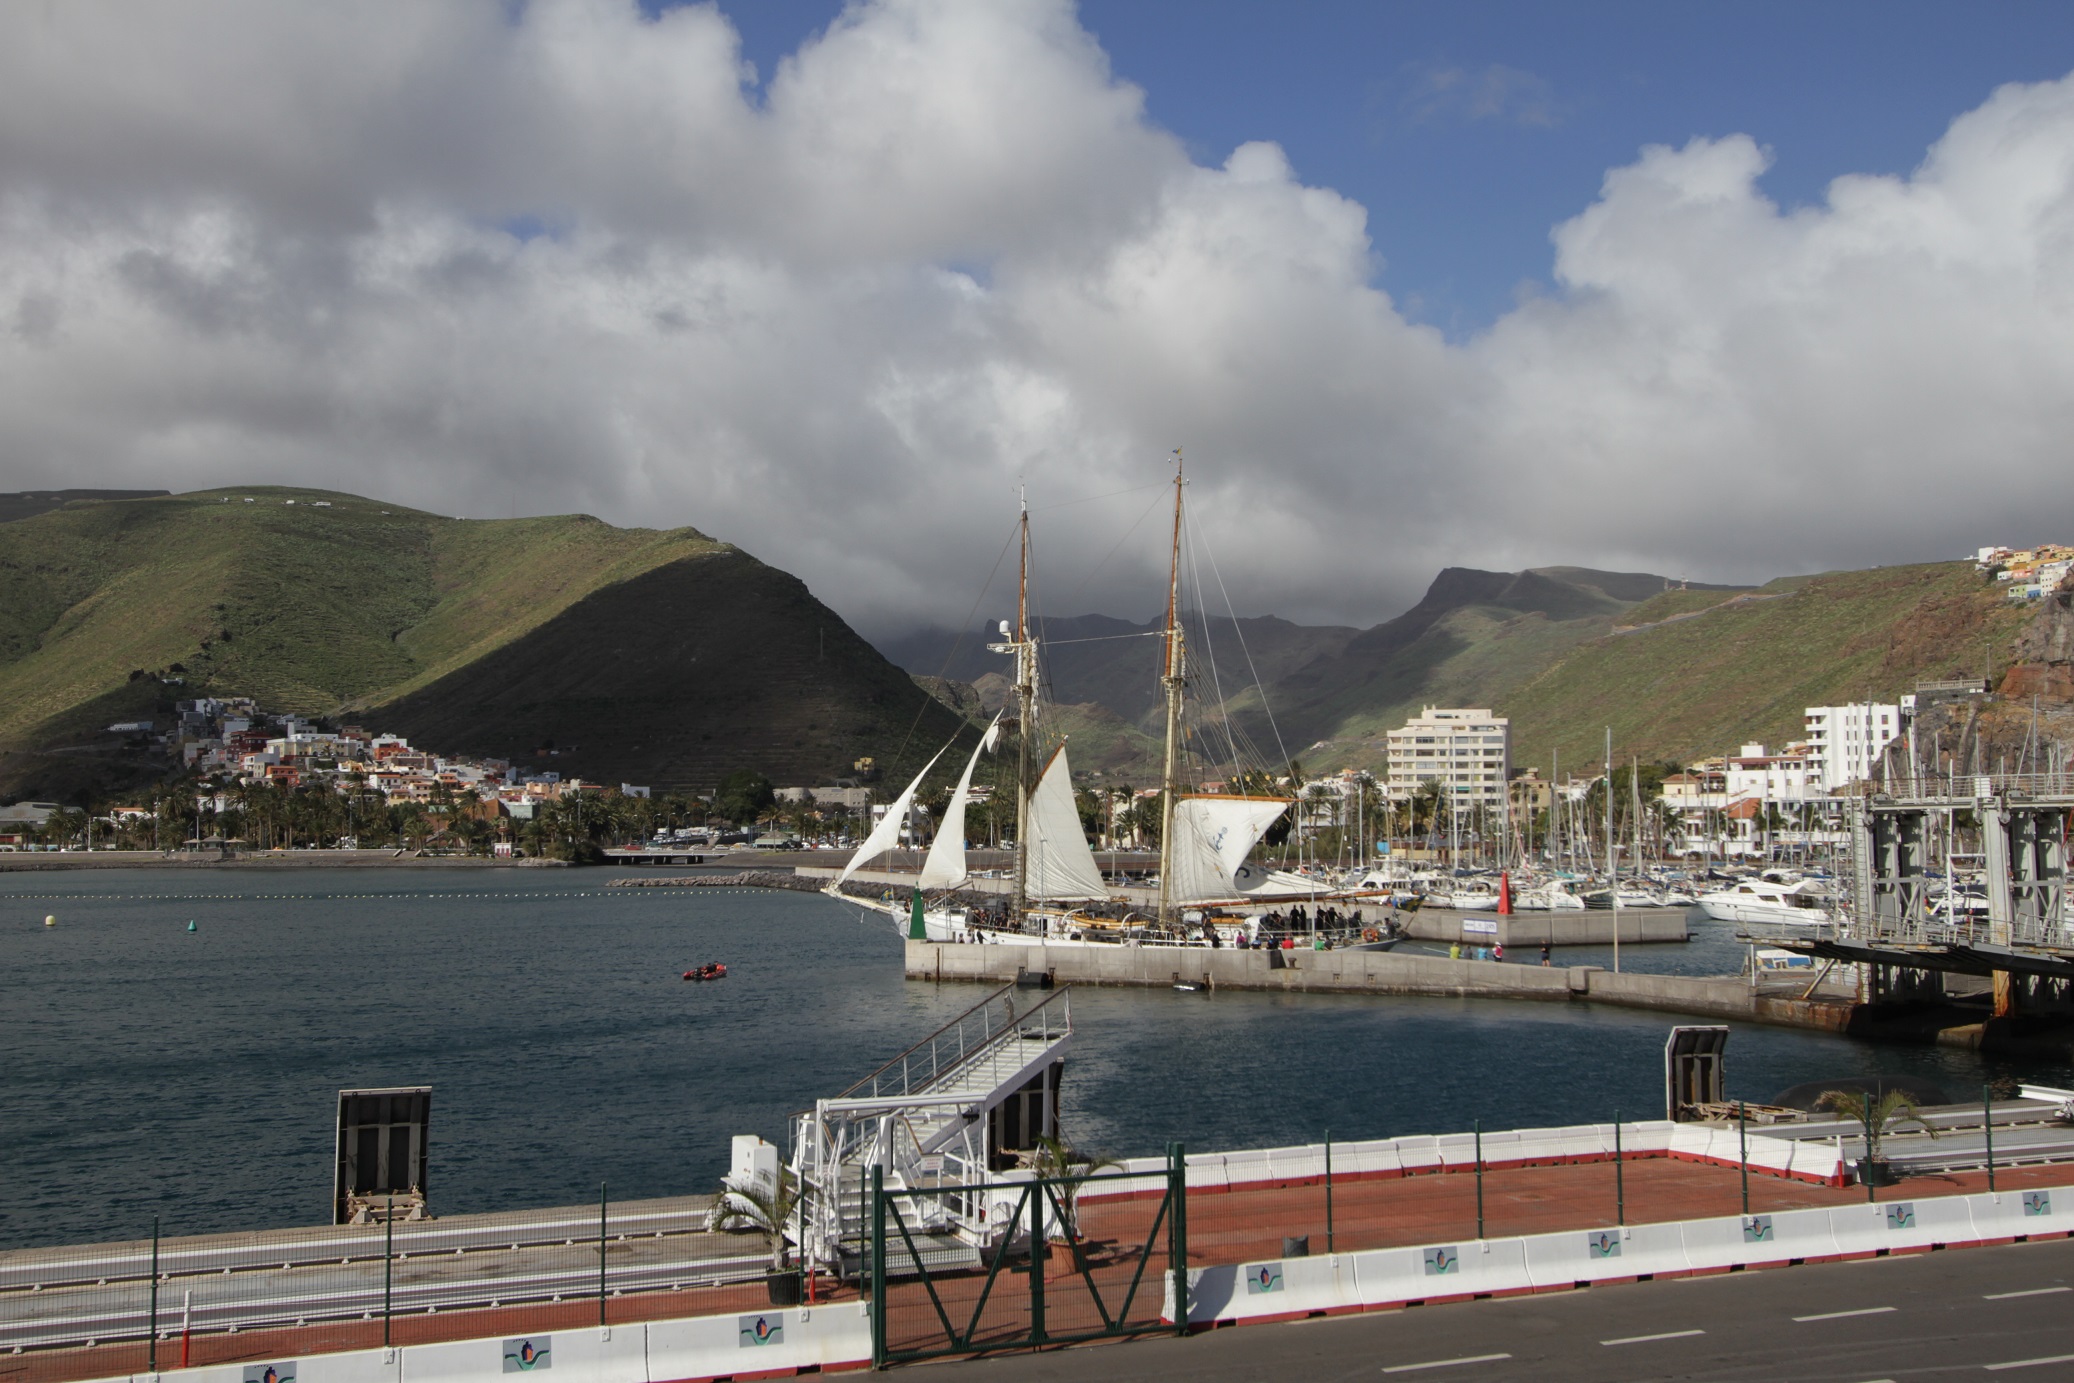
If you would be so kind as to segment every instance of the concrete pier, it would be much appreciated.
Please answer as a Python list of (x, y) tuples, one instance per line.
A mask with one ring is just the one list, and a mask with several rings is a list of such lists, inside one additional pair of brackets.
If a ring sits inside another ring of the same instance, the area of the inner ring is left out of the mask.
[(1690, 939), (1686, 910), (1665, 908), (1633, 909), (1552, 912), (1536, 911), (1501, 916), (1494, 912), (1460, 913), (1426, 909), (1382, 914), (1396, 920), (1413, 939), (1484, 946), (1501, 943), (1518, 960), (1545, 944), (1556, 946), (1612, 944), (1617, 923), (1620, 944), (1680, 943)]
[(1148, 946), (1005, 946), (907, 941), (904, 973), (914, 980), (1008, 982), (1022, 973), (1048, 975), (1054, 983), (1159, 987), (1188, 982), (1213, 989), (1600, 1002), (1623, 1006), (1840, 1032), (1848, 1026), (1856, 1005), (1842, 998), (1798, 999), (1798, 986), (1787, 990), (1753, 989), (1746, 978), (1619, 974), (1597, 967), (1484, 962), (1396, 952), (1221, 950)]

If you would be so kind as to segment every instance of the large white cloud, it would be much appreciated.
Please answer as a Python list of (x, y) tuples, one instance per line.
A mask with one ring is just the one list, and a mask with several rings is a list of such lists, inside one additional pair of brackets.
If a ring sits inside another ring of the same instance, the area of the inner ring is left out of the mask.
[[(694, 523), (795, 571), (867, 630), (961, 616), (997, 553), (1023, 480), (1036, 506), (1158, 483), (1168, 449), (1188, 444), (1200, 517), (1242, 609), (1369, 622), (1393, 612), (1440, 566), (1572, 561), (1722, 578), (1914, 558), (2038, 532), (2072, 435), (2074, 81), (2005, 90), (1957, 122), (1912, 177), (1841, 179), (1825, 205), (1784, 214), (1761, 195), (1764, 154), (1742, 136), (1646, 150), (1555, 236), (1555, 291), (1459, 346), (1405, 319), (1379, 289), (1362, 207), (1299, 181), (1273, 143), (1247, 143), (1216, 168), (1193, 164), (1060, 2), (897, 0), (857, 7), (756, 84), (720, 11), (687, 7), (648, 22), (627, 0), (305, 7), (236, 0), (172, 7), (69, 2), (0, 9), (0, 484), (206, 485), (247, 479), (329, 485), (473, 516), (583, 508), (620, 523)], [(1157, 524), (1115, 549), (1149, 492), (1040, 516), (1051, 608), (1144, 613), (1153, 601)]]

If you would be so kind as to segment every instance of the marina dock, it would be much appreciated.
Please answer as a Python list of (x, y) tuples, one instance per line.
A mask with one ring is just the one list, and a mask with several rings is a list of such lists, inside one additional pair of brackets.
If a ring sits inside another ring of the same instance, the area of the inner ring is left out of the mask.
[(1806, 981), (1752, 986), (1747, 978), (1615, 973), (1599, 967), (1501, 963), (1392, 952), (1206, 949), (1147, 946), (989, 946), (906, 941), (905, 974), (913, 980), (1007, 983), (1024, 976), (1043, 976), (1048, 983), (1167, 988), (1180, 982), (1204, 987), (1291, 993), (1328, 993), (1595, 1002), (1836, 1032), (1846, 1031), (1858, 1006), (1851, 998), (1835, 996), (1798, 997)]

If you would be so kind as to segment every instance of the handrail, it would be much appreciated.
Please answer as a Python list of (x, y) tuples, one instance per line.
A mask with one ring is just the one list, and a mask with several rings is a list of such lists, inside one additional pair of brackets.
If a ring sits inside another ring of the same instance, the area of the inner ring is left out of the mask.
[(845, 1098), (869, 1084), (914, 1053), (961, 1024), (975, 1013), (986, 1008), (996, 1000), (1012, 993), (1017, 986), (1012, 982), (1001, 987), (863, 1077), (837, 1094), (836, 1098)]
[[(1015, 1011), (1013, 993), (1017, 986), (1008, 983), (834, 1097), (840, 1101), (868, 1088), (873, 1096), (881, 1095), (881, 1082), (895, 1086), (891, 1092), (895, 1097), (910, 1094), (960, 1068), (993, 1045), (1002, 1035), (1025, 1028), (1035, 1016), (1044, 1015), (1046, 1033), (1051, 1032), (1052, 1004), (1070, 992), (1070, 986), (1062, 987), (1020, 1013)], [(955, 1053), (939, 1054), (939, 1045), (954, 1034), (959, 1039)], [(928, 1070), (920, 1072), (911, 1069), (916, 1057), (926, 1049), (929, 1060)], [(998, 1000), (1008, 1004), (1008, 1018), (996, 1022), (992, 1008)], [(968, 1044), (965, 1028), (977, 1016), (981, 1027)], [(890, 1076), (898, 1066), (897, 1084)], [(1070, 1031), (1070, 1018), (1063, 1028)]]

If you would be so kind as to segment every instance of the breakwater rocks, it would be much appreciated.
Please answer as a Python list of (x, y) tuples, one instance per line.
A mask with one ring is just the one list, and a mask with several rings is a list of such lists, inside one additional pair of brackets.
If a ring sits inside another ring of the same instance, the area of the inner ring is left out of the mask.
[(755, 887), (810, 892), (820, 892), (822, 881), (801, 878), (789, 871), (747, 870), (729, 874), (653, 876), (619, 878), (608, 881), (605, 886), (609, 888), (672, 887), (720, 888), (725, 887)]

